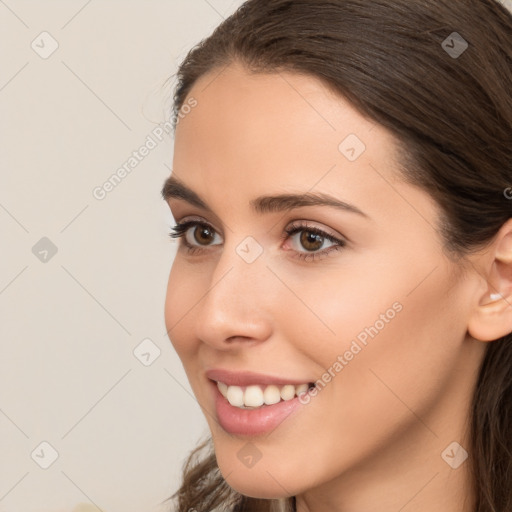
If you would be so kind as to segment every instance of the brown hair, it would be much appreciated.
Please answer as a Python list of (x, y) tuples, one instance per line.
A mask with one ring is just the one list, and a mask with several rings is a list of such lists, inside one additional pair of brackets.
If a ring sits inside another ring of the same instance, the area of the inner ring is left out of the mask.
[[(196, 81), (209, 72), (218, 72), (234, 61), (241, 62), (252, 73), (291, 71), (316, 77), (349, 101), (362, 114), (390, 130), (400, 144), (404, 179), (422, 187), (437, 201), (443, 212), (441, 230), (448, 253), (461, 259), (475, 249), (491, 242), (501, 226), (512, 216), (512, 203), (504, 192), (512, 183), (512, 15), (495, 0), (248, 0), (206, 39), (191, 50), (179, 68), (174, 100), (175, 120)], [(489, 344), (476, 384), (468, 427), (471, 432), (470, 458), (476, 501), (475, 512), (512, 512), (512, 333)], [(221, 510), (226, 511), (260, 511), (295, 510), (295, 500), (259, 500), (242, 496), (230, 488), (220, 474), (209, 439), (193, 452), (184, 469), (183, 484), (173, 496), (180, 512)]]

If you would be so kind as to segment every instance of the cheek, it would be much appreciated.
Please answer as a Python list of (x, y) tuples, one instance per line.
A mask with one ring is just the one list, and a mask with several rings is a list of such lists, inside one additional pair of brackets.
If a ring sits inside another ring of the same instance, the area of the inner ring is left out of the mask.
[[(383, 278), (384, 272), (380, 272), (375, 266), (356, 269), (355, 265), (347, 264), (321, 272), (310, 271), (308, 276), (304, 274), (280, 274), (293, 294), (281, 287), (281, 297), (275, 297), (276, 304), (283, 304), (280, 310), (274, 310), (277, 324), (283, 331), (285, 339), (292, 340), (295, 348), (308, 355), (308, 358), (318, 363), (318, 368), (327, 369), (342, 355), (352, 348), (354, 352), (359, 349), (352, 343), (356, 340), (362, 348), (369, 347), (373, 338), (382, 336), (385, 331), (403, 315), (404, 287), (400, 282), (388, 282)], [(348, 354), (348, 358), (354, 359), (353, 354)]]
[(181, 360), (185, 363), (190, 356), (196, 351), (197, 347), (194, 345), (193, 340), (190, 336), (190, 319), (194, 314), (194, 307), (200, 302), (201, 294), (198, 288), (197, 278), (193, 278), (188, 270), (180, 263), (179, 259), (175, 259), (172, 266), (169, 277), (166, 295), (164, 316), (167, 333), (173, 346)]
[(394, 349), (403, 351), (415, 361), (424, 357), (423, 351), (432, 349), (430, 359), (440, 352), (445, 352), (450, 339), (463, 338), (466, 328), (465, 320), (463, 283), (459, 283), (452, 275), (450, 263), (438, 252), (429, 247), (422, 248), (419, 240), (417, 246), (420, 255), (412, 254), (411, 249), (383, 251), (380, 255), (347, 255), (336, 268), (327, 268), (319, 272), (311, 272), (309, 277), (303, 273), (284, 273), (288, 288), (294, 291), (295, 297), (283, 294), (279, 303), (287, 303), (282, 317), (295, 317), (294, 323), (278, 324), (284, 329), (295, 328), (295, 336), (291, 337), (298, 348), (309, 353), (312, 359), (320, 358), (323, 365), (334, 362), (337, 356), (350, 349), (353, 341), (357, 341), (367, 358), (373, 353), (383, 362), (396, 359), (389, 351)]
[[(357, 294), (347, 280), (345, 289), (338, 294), (336, 307), (325, 319), (336, 330), (336, 339), (325, 348), (329, 355), (321, 361), (336, 375), (325, 388), (332, 403), (336, 403), (338, 412), (330, 427), (336, 428), (337, 421), (350, 439), (364, 431), (367, 440), (389, 437), (400, 425), (404, 426), (416, 422), (412, 410), (421, 417), (442, 399), (443, 389), (446, 389), (462, 352), (466, 329), (464, 305), (464, 285), (460, 284), (454, 287), (445, 268), (441, 266), (415, 289), (420, 278), (410, 279), (403, 270), (399, 278), (380, 278), (367, 294), (367, 300), (361, 300), (362, 293)], [(333, 365), (341, 354), (343, 364)], [(426, 268), (422, 275), (427, 275), (430, 269)], [(423, 272), (413, 272), (416, 277)]]
[[(386, 435), (385, 428), (389, 434), (397, 423), (415, 419), (404, 403), (417, 413), (428, 410), (440, 397), (460, 357), (466, 332), (466, 312), (464, 308), (464, 283), (455, 283), (451, 277), (449, 264), (433, 255), (427, 264), (405, 265), (400, 268), (388, 267), (386, 273), (375, 267), (365, 266), (362, 271), (340, 272), (338, 279), (315, 279), (315, 286), (302, 276), (295, 281), (288, 279), (288, 284), (312, 311), (307, 311), (299, 301), (287, 301), (288, 307), (287, 316), (296, 318), (294, 322), (288, 324), (286, 338), (296, 340), (295, 347), (316, 364), (323, 387), (318, 396), (323, 395), (320, 401), (333, 403), (331, 420), (326, 422), (326, 427), (345, 430), (347, 440), (358, 438), (358, 432), (365, 431), (368, 439)], [(376, 429), (376, 418), (387, 420)]]

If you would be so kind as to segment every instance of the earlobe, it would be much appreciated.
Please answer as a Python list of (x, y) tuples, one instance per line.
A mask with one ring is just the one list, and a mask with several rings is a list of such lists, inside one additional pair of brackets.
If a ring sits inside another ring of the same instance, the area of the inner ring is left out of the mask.
[(512, 219), (509, 219), (501, 228), (492, 243), (481, 257), (484, 264), (478, 265), (485, 270), (479, 275), (485, 279), (484, 292), (477, 298), (477, 302), (472, 310), (468, 325), (468, 333), (477, 340), (485, 342), (496, 340), (512, 332)]

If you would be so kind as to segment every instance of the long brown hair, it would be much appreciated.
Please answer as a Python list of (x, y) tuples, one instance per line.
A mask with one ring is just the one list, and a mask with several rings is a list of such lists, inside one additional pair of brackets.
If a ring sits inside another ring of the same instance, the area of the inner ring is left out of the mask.
[[(512, 186), (512, 15), (495, 0), (248, 0), (207, 38), (190, 51), (179, 68), (174, 96), (174, 114), (176, 120), (194, 83), (207, 72), (218, 71), (235, 61), (242, 63), (250, 73), (293, 71), (316, 77), (349, 101), (362, 114), (387, 128), (395, 135), (401, 146), (404, 179), (422, 187), (438, 202), (444, 214), (440, 228), (448, 253), (462, 258), (473, 250), (491, 241), (501, 227), (512, 215), (512, 202), (505, 191)], [(475, 512), (512, 512), (512, 333), (489, 344), (477, 381), (471, 411), (469, 453), (476, 499)], [(176, 499), (179, 512), (295, 510), (295, 500), (259, 500), (242, 496), (230, 488), (219, 473), (211, 440), (207, 440), (194, 451), (185, 465), (182, 486), (170, 499)]]

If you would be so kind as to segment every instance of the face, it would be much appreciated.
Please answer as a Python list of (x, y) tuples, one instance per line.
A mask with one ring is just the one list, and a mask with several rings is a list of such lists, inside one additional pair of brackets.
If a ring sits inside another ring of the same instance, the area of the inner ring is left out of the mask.
[(172, 214), (177, 223), (194, 222), (186, 226), (170, 273), (165, 310), (166, 327), (211, 429), (219, 468), (230, 485), (243, 494), (267, 498), (295, 495), (327, 486), (367, 470), (389, 471), (407, 449), (413, 462), (441, 459), (438, 454), (458, 435), (474, 376), (470, 370), (478, 355), (466, 338), (470, 282), (461, 276), (456, 265), (446, 254), (436, 227), (440, 210), (426, 192), (402, 181), (393, 137), (385, 129), (362, 116), (315, 78), (288, 73), (250, 75), (238, 64), (200, 78), (189, 95), (198, 103), (179, 123), (176, 131), (173, 176), (196, 195), (189, 199), (175, 185), (167, 188)]

